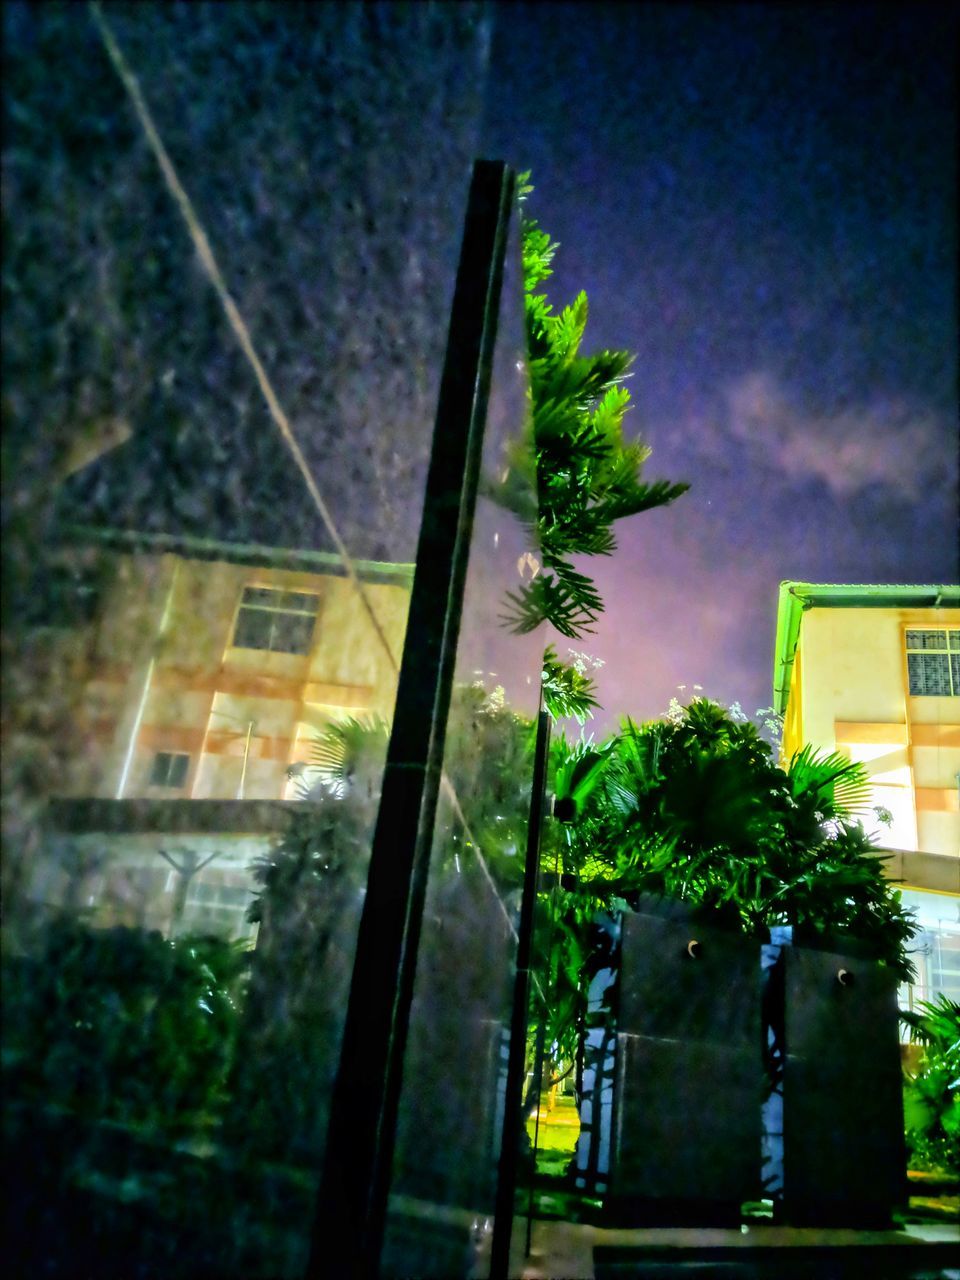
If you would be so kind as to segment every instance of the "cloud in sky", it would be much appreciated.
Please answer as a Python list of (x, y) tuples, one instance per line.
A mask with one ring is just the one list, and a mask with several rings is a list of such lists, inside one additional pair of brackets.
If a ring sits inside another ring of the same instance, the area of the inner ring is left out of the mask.
[(956, 449), (951, 447), (951, 433), (941, 415), (893, 398), (819, 414), (803, 410), (774, 376), (762, 371), (749, 373), (727, 385), (724, 391), (721, 433), (750, 447), (757, 462), (779, 471), (790, 481), (821, 480), (836, 498), (846, 498), (878, 484), (905, 501), (917, 501), (933, 489), (956, 488)]

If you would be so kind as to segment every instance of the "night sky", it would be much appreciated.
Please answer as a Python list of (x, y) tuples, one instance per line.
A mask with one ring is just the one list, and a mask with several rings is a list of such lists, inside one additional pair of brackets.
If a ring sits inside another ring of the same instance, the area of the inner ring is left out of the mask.
[(957, 582), (956, 19), (947, 7), (599, 5), (501, 6), (491, 58), (484, 150), (534, 172), (533, 213), (561, 244), (550, 296), (561, 304), (585, 287), (592, 306), (585, 347), (622, 346), (636, 352), (628, 428), (654, 447), (646, 474), (685, 480), (693, 487), (674, 506), (620, 523), (615, 558), (589, 561), (608, 603), (596, 635), (579, 646), (602, 660), (600, 730), (625, 713), (647, 718), (663, 710), (680, 685), (753, 710), (770, 704), (777, 587), (781, 580), (925, 583)]
[[(619, 5), (238, 5), (109, 5), (109, 12), (346, 539), (359, 556), (413, 558), (470, 158), (478, 152), (533, 171), (533, 212), (561, 245), (550, 293), (559, 306), (586, 288), (592, 307), (585, 345), (636, 351), (628, 429), (653, 446), (647, 473), (692, 484), (675, 506), (620, 522), (617, 555), (587, 562), (608, 601), (596, 635), (578, 645), (600, 658), (601, 731), (622, 715), (656, 716), (682, 684), (753, 712), (770, 703), (777, 588), (780, 580), (939, 583), (957, 581), (957, 20), (954, 6)], [(104, 459), (138, 509), (135, 521), (280, 544), (319, 546), (310, 506), (206, 281), (83, 5), (4, 6), (8, 127), (4, 166), (8, 395), (5, 431), (27, 442), (10, 511), (41, 512), (54, 453), (76, 424), (119, 415), (133, 425), (133, 440)], [(110, 519), (117, 518), (116, 485), (100, 485)], [(96, 467), (76, 483), (97, 486)]]

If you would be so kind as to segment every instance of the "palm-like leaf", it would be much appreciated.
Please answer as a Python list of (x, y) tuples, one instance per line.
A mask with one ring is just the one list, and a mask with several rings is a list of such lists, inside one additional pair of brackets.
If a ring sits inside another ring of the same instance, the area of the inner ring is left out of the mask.
[(900, 1012), (902, 1022), (909, 1028), (912, 1040), (923, 1045), (937, 1046), (944, 1050), (954, 1046), (960, 1051), (960, 1003), (953, 1000), (945, 993), (941, 992), (934, 1001), (919, 1002), (914, 1010)]
[(313, 776), (302, 787), (304, 798), (311, 799), (326, 788), (341, 792), (347, 789), (370, 796), (379, 791), (390, 733), (389, 725), (381, 716), (374, 715), (366, 719), (351, 717), (330, 723), (311, 744), (310, 767)]
[[(536, 552), (550, 572), (509, 594), (502, 617), (503, 624), (520, 633), (532, 631), (546, 619), (564, 636), (575, 638), (590, 632), (604, 604), (591, 579), (573, 567), (572, 558), (579, 555), (610, 555), (617, 547), (612, 527), (617, 520), (676, 500), (688, 486), (665, 481), (641, 482), (641, 469), (650, 451), (644, 445), (623, 440), (623, 419), (631, 400), (623, 383), (634, 357), (626, 351), (603, 350), (586, 357), (580, 353), (589, 311), (587, 296), (583, 292), (557, 314), (540, 287), (551, 274), (556, 245), (534, 220), (524, 217), (521, 227), (526, 331), (531, 398), (531, 420), (508, 451), (507, 478), (496, 483), (485, 481), (485, 492), (520, 517), (533, 535)], [(521, 175), (518, 186), (522, 203), (532, 191), (528, 175)]]
[(799, 804), (810, 806), (822, 814), (824, 819), (847, 818), (868, 811), (871, 794), (870, 777), (864, 765), (850, 760), (837, 752), (822, 752), (807, 744), (792, 756), (787, 767), (787, 773), (793, 798)]
[(553, 720), (574, 717), (582, 725), (599, 705), (595, 695), (596, 687), (593, 679), (570, 664), (561, 663), (552, 644), (545, 651), (543, 660), (542, 681), (544, 704)]

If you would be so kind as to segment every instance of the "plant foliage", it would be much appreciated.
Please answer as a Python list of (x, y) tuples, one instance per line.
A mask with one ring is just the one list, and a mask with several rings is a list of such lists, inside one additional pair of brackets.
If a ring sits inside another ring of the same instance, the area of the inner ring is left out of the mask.
[[(558, 314), (541, 287), (552, 274), (557, 245), (534, 219), (524, 215), (521, 226), (526, 331), (531, 394), (531, 415), (510, 453), (509, 478), (493, 495), (530, 525), (542, 564), (537, 576), (508, 595), (503, 620), (516, 633), (530, 632), (546, 619), (563, 635), (575, 639), (591, 631), (604, 603), (592, 579), (574, 566), (574, 557), (612, 554), (617, 547), (613, 527), (617, 520), (673, 501), (689, 488), (686, 484), (642, 480), (642, 467), (651, 452), (647, 446), (624, 438), (623, 421), (632, 399), (624, 383), (634, 356), (625, 351), (603, 350), (588, 356), (581, 352), (588, 316), (588, 296), (583, 291)], [(532, 191), (527, 174), (520, 177), (520, 199), (524, 204)]]
[(205, 935), (184, 935), (172, 940), (140, 928), (98, 929), (65, 917), (48, 925), (42, 950), (36, 957), (9, 957), (5, 963), (4, 1079), (10, 1095), (52, 1102), (84, 1118), (107, 1118), (132, 1126), (182, 1132), (208, 1128), (218, 1116), (226, 1097), (227, 1076), (239, 1027), (242, 986), (249, 957), (242, 945)]
[(554, 721), (573, 717), (582, 725), (598, 706), (595, 682), (586, 672), (584, 662), (563, 663), (558, 657), (554, 646), (548, 645), (544, 653), (542, 673), (542, 686), (544, 705)]
[(584, 959), (588, 928), (599, 912), (621, 908), (652, 892), (716, 912), (738, 931), (761, 938), (772, 925), (790, 925), (805, 936), (848, 934), (869, 945), (876, 956), (906, 980), (913, 976), (907, 948), (915, 928), (858, 817), (868, 791), (861, 765), (804, 747), (783, 770), (772, 760), (771, 749), (752, 724), (705, 698), (697, 698), (671, 718), (639, 725), (627, 720), (607, 742), (570, 744), (561, 738), (554, 745), (553, 780), (556, 806), (565, 802), (570, 821), (554, 825), (544, 856), (546, 869), (560, 868), (563, 882), (555, 895), (558, 917), (551, 945), (562, 954), (542, 959), (550, 974), (551, 1033), (565, 1054), (573, 1053), (585, 1009), (585, 980), (572, 977)]
[(917, 1070), (907, 1078), (904, 1094), (905, 1128), (912, 1167), (941, 1171), (960, 1177), (960, 1004), (941, 993), (936, 1001), (920, 1003), (916, 1011), (901, 1012), (901, 1018), (908, 1026), (913, 1040), (924, 1047)]

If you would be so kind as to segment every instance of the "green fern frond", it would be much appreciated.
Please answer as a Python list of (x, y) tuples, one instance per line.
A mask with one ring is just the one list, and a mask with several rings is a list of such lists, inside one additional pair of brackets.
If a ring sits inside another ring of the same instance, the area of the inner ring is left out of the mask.
[(851, 760), (837, 752), (822, 752), (807, 744), (792, 756), (787, 768), (794, 800), (808, 802), (827, 817), (849, 817), (867, 811), (871, 795), (871, 787), (869, 775), (864, 765)]
[[(518, 197), (522, 208), (521, 243), (531, 404), (530, 430), (524, 430), (509, 459), (517, 477), (484, 490), (535, 530), (537, 544), (534, 549), (549, 571), (508, 596), (502, 622), (516, 632), (528, 632), (547, 620), (562, 634), (572, 638), (589, 633), (604, 604), (591, 579), (572, 568), (571, 559), (579, 555), (609, 555), (617, 548), (612, 526), (619, 519), (674, 501), (688, 486), (662, 481), (643, 483), (640, 474), (650, 449), (636, 441), (623, 440), (623, 419), (630, 406), (630, 393), (624, 385), (635, 357), (627, 351), (603, 350), (587, 356), (580, 354), (589, 313), (588, 297), (583, 291), (557, 314), (540, 286), (552, 273), (557, 244), (524, 210), (533, 189), (528, 172), (518, 175)], [(529, 456), (521, 460), (518, 449)]]
[(552, 719), (556, 720), (573, 717), (582, 725), (600, 705), (596, 698), (596, 687), (593, 679), (571, 665), (560, 661), (553, 646), (549, 644), (544, 653), (541, 678), (544, 704)]

